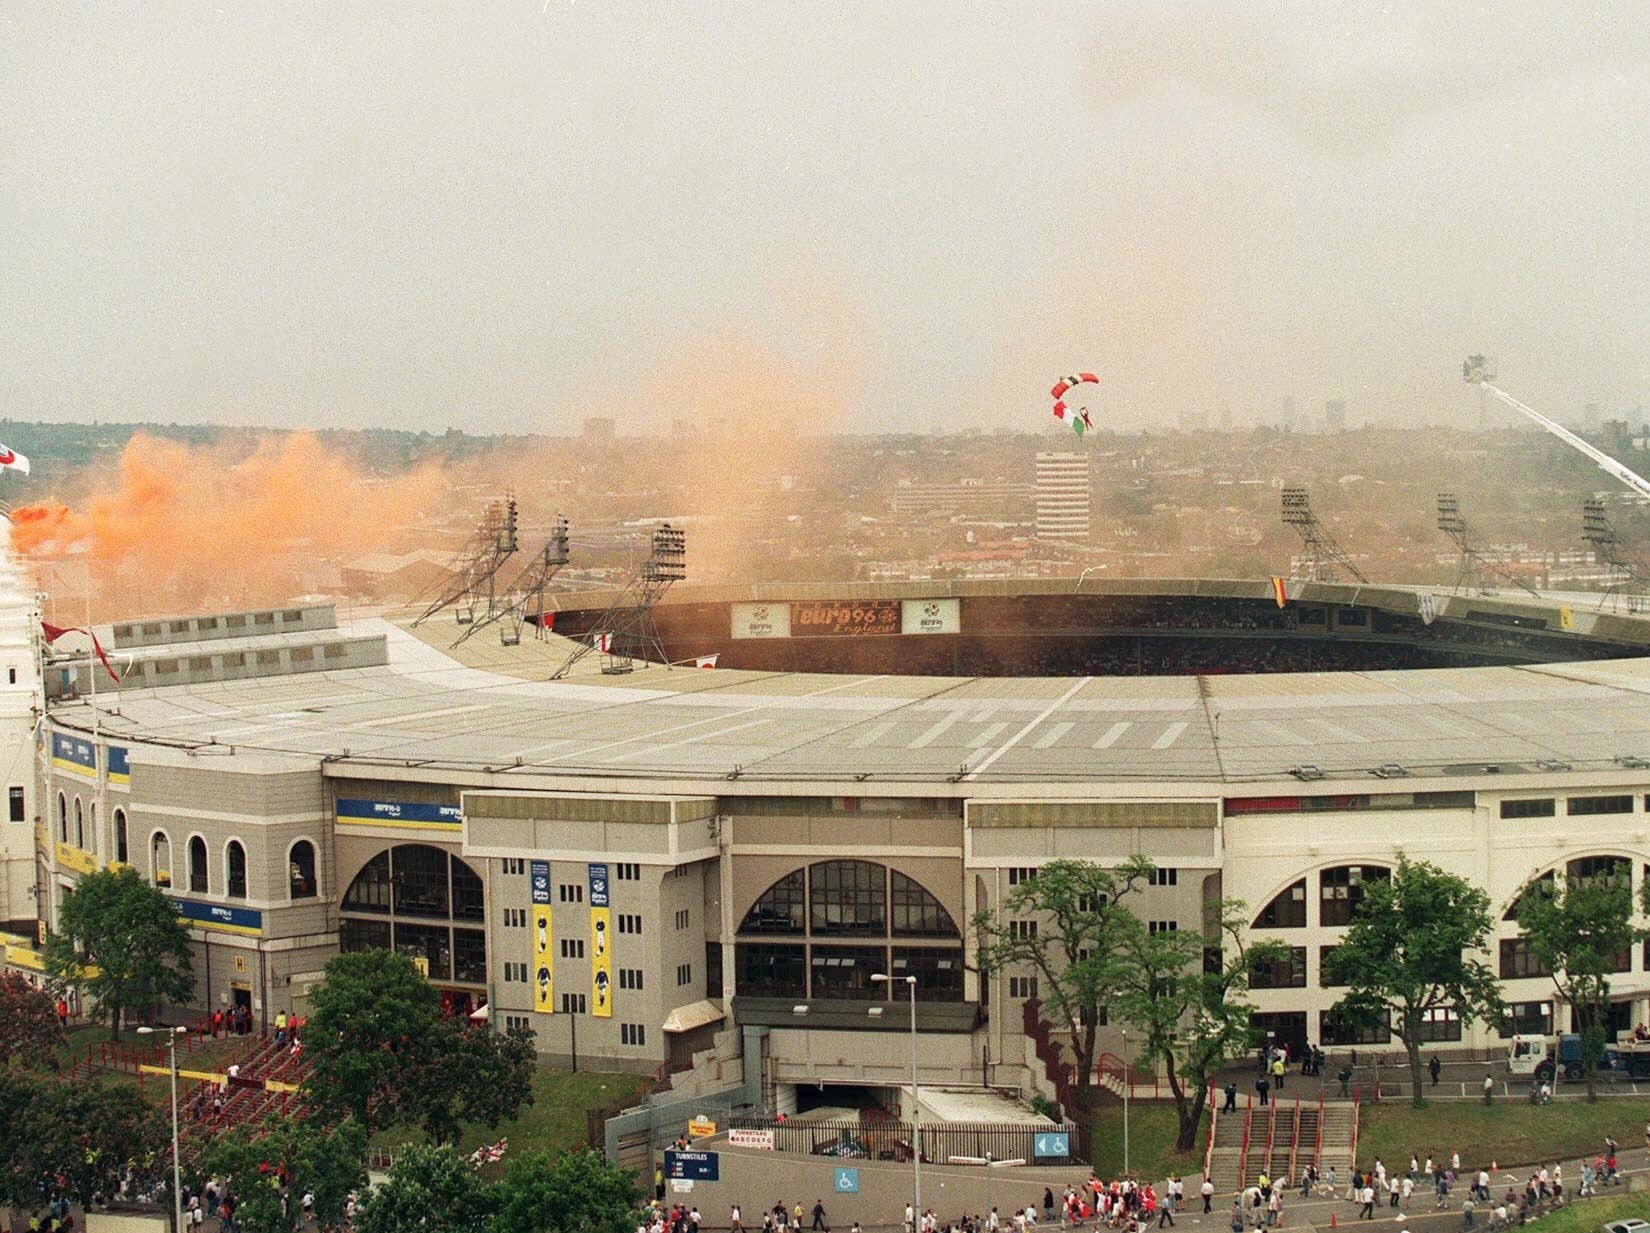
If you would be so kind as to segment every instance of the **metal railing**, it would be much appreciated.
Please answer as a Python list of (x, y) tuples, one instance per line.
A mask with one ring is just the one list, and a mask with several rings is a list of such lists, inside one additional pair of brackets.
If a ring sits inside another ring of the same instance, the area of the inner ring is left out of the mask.
[[(728, 1129), (772, 1132), (774, 1152), (835, 1157), (843, 1160), (862, 1159), (907, 1162), (912, 1155), (912, 1128), (908, 1122), (891, 1120), (815, 1121), (737, 1115), (726, 1120)], [(989, 1157), (998, 1160), (1021, 1159), (1056, 1164), (1076, 1158), (1078, 1146), (1076, 1127), (1069, 1122), (1053, 1126), (1046, 1123), (948, 1123), (922, 1124), (919, 1129), (922, 1160), (942, 1163), (954, 1156)], [(1067, 1133), (1074, 1153), (1069, 1157), (1042, 1157), (1036, 1150), (1037, 1139), (1053, 1130)]]

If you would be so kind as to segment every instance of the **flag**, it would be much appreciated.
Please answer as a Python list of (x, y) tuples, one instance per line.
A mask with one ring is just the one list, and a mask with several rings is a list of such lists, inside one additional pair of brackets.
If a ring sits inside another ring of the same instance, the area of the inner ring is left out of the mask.
[(592, 646), (598, 651), (606, 653), (611, 652), (612, 633), (608, 631), (599, 631), (591, 635)]
[(1436, 598), (1432, 593), (1422, 592), (1418, 598), (1419, 613), (1424, 625), (1430, 626), (1437, 617), (1437, 607)]
[(696, 657), (695, 662), (695, 668), (706, 669), (715, 668), (719, 657), (719, 653), (705, 656)]
[(1286, 606), (1288, 599), (1286, 579), (1280, 576), (1272, 576), (1270, 580), (1272, 586), (1273, 596), (1277, 605), (1281, 609)]
[(1572, 607), (1562, 606), (1559, 609), (1560, 629), (1571, 632), (1574, 628), (1574, 615)]
[(1086, 431), (1086, 426), (1084, 421), (1081, 417), (1073, 416), (1071, 423), (1072, 427), (1075, 433), (1078, 437), (1082, 437)]
[(76, 632), (87, 634), (91, 641), (93, 649), (109, 675), (118, 684), (121, 678), (113, 669), (106, 654), (94, 632), (83, 627), (58, 627), (42, 620), (41, 625), (45, 642), (49, 645), (66, 634)]
[(0, 468), (14, 469), (26, 475), (30, 473), (30, 464), (28, 458), (0, 443)]
[(1063, 401), (1056, 401), (1053, 405), (1053, 413), (1056, 418), (1060, 419), (1064, 419), (1066, 410), (1066, 406)]

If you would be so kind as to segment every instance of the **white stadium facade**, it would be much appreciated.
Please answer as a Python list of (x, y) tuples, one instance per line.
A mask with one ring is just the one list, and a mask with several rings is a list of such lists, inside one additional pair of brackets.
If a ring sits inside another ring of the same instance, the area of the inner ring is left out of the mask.
[[(0, 589), (0, 650), (11, 657), (1, 716), (12, 806), (5, 829), (7, 962), (38, 967), (34, 938), (84, 872), (119, 861), (169, 889), (195, 936), (199, 1005), (299, 1011), (331, 954), (382, 945), (412, 954), (456, 1014), (487, 1005), (495, 1028), (528, 1027), (547, 1061), (640, 1071), (760, 1065), (765, 1098), (786, 1111), (842, 1086), (890, 1087), (909, 1073), (906, 1013), (889, 1013), (876, 973), (916, 976), (922, 1082), (1051, 1089), (1025, 1029), (1031, 972), (981, 979), (967, 922), (1046, 860), (1149, 857), (1161, 870), (1139, 908), (1159, 928), (1199, 928), (1207, 900), (1244, 900), (1256, 934), (1286, 940), (1293, 952), (1254, 992), (1256, 1032), (1332, 1048), (1381, 1042), (1339, 1032), (1321, 972), (1367, 882), (1387, 875), (1401, 851), (1466, 876), (1488, 892), (1499, 917), (1531, 877), (1625, 866), (1638, 886), (1650, 865), (1650, 620), (1557, 601), (1433, 594), (1415, 588), (1298, 584), (1280, 608), (1267, 581), (1048, 582), (676, 590), (656, 614), (668, 659), (718, 654), (720, 666), (605, 673), (594, 654), (566, 679), (551, 679), (602, 602), (562, 596), (552, 634), (504, 647), (486, 631), (455, 647), (452, 621), (337, 620), (325, 606), (122, 623), (102, 632), (125, 681), (92, 683), (85, 654), (40, 658), (33, 601), (11, 570)], [(1492, 955), (1521, 1032), (1567, 1028), (1548, 978), (1532, 970), (1511, 920), (1499, 921)], [(1613, 983), (1619, 1027), (1650, 1019), (1650, 964), (1634, 952)], [(1434, 1049), (1495, 1048), (1495, 1031), (1441, 1017)]]

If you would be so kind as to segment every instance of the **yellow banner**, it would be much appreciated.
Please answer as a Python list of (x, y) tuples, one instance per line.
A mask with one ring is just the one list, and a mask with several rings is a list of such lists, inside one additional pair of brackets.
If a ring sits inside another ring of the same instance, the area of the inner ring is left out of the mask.
[(540, 1013), (554, 1013), (554, 988), (551, 919), (551, 907), (547, 904), (535, 904), (532, 909), (533, 915), (533, 932), (531, 976), (534, 988), (534, 1009)]
[(1559, 609), (1560, 626), (1561, 630), (1570, 631), (1574, 629), (1574, 616), (1572, 607), (1562, 606)]
[(591, 1013), (593, 1017), (611, 1017), (613, 1000), (610, 908), (594, 906), (591, 910), (591, 958), (592, 982)]
[(56, 847), (56, 858), (57, 864), (83, 874), (94, 872), (98, 869), (98, 862), (93, 854), (84, 850), (64, 842), (57, 842)]

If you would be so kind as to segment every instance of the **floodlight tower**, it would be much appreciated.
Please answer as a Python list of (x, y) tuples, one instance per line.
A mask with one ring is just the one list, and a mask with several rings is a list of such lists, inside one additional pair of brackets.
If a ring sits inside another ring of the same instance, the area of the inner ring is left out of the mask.
[(496, 577), (501, 567), (518, 550), (517, 527), (517, 504), (512, 494), (490, 503), (467, 544), (454, 559), (450, 568), (453, 577), (441, 593), (412, 624), (418, 625), (445, 608), (452, 607), (459, 624), (466, 625), (475, 620), (478, 604), (482, 606), (482, 615), (488, 620), (495, 619), (497, 612)]
[(1282, 490), (1282, 522), (1296, 531), (1302, 538), (1308, 581), (1334, 581), (1337, 570), (1343, 571), (1359, 582), (1369, 581), (1340, 547), (1326, 527), (1318, 520), (1310, 505), (1308, 490), (1301, 487), (1287, 487)]
[(1624, 595), (1627, 599), (1629, 610), (1637, 611), (1650, 579), (1643, 564), (1630, 553), (1606, 514), (1604, 498), (1595, 495), (1584, 503), (1582, 539), (1593, 547), (1596, 561), (1607, 568), (1606, 587), (1599, 604), (1600, 611), (1608, 603), (1613, 612)]
[(608, 606), (587, 640), (577, 645), (551, 679), (560, 679), (594, 649), (602, 654), (602, 672), (612, 674), (633, 671), (635, 659), (652, 657), (669, 667), (653, 617), (653, 609), (671, 585), (686, 578), (685, 532), (662, 523), (652, 534), (650, 552), (640, 569)]
[(530, 616), (536, 620), (544, 612), (544, 596), (549, 582), (569, 558), (569, 524), (564, 516), (558, 515), (552, 535), (538, 554), (514, 579), (502, 598), (486, 612), (465, 627), (453, 644), (457, 646), (479, 630), (499, 621), (501, 643), (506, 646), (519, 645), (522, 627)]
[(1483, 543), (1462, 515), (1457, 497), (1451, 493), (1439, 493), (1437, 499), (1437, 527), (1456, 544), (1460, 556), (1458, 576), (1453, 593), (1459, 594), (1464, 590), (1490, 593), (1494, 588), (1489, 585), (1489, 577), (1497, 577), (1535, 597), (1540, 595), (1513, 567), (1512, 562), (1501, 552)]

